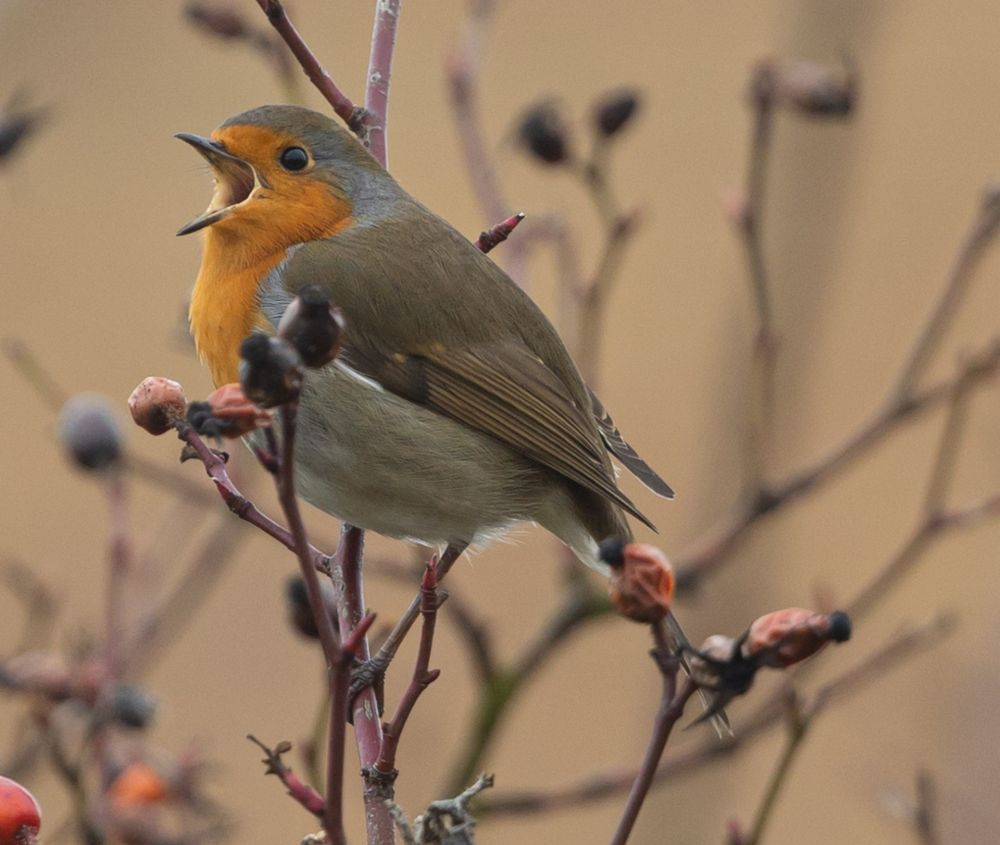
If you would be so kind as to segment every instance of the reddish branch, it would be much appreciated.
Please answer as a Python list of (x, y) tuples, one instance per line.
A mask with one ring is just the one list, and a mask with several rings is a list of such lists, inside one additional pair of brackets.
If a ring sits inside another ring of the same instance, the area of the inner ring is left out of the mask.
[(484, 253), (488, 253), (499, 244), (504, 242), (525, 217), (523, 211), (505, 219), (491, 228), (480, 233), (474, 245)]
[(421, 603), (420, 610), (423, 620), (419, 649), (411, 680), (398, 706), (393, 720), (385, 729), (381, 751), (374, 768), (381, 777), (395, 777), (395, 759), (400, 737), (408, 718), (420, 695), (440, 674), (440, 670), (429, 670), (429, 664), (433, 642), (437, 610), (439, 602), (437, 591), (436, 561), (432, 560), (426, 568), (421, 585)]
[[(888, 671), (898, 666), (907, 659), (939, 644), (954, 627), (953, 620), (947, 617), (938, 617), (923, 625), (904, 631), (851, 669), (841, 674), (818, 690), (804, 707), (803, 714), (811, 718), (833, 703), (850, 695), (883, 678)], [(483, 800), (479, 814), (516, 815), (550, 811), (606, 798), (629, 789), (639, 773), (633, 769), (615, 772), (594, 773), (580, 783), (552, 789), (507, 794)], [(673, 757), (671, 761), (658, 769), (653, 782), (658, 784), (692, 774), (713, 763), (729, 758), (736, 752), (748, 746), (782, 720), (786, 712), (787, 691), (782, 687), (747, 718), (742, 720), (738, 734), (724, 742), (699, 743), (694, 747)]]
[(334, 111), (352, 130), (361, 137), (365, 110), (356, 106), (338, 87), (305, 42), (289, 18), (280, 0), (257, 0), (258, 4), (267, 16), (271, 24), (284, 41), (312, 83), (332, 107)]
[(322, 796), (312, 787), (305, 783), (283, 762), (282, 755), (291, 749), (291, 744), (286, 742), (279, 743), (273, 750), (252, 735), (248, 735), (247, 739), (257, 745), (265, 754), (266, 773), (276, 775), (293, 798), (308, 811), (323, 820), (326, 805)]
[(653, 731), (640, 768), (633, 784), (624, 810), (611, 841), (611, 845), (625, 845), (628, 839), (653, 780), (665, 747), (673, 728), (682, 715), (686, 704), (698, 686), (688, 677), (680, 691), (677, 691), (678, 660), (673, 655), (661, 628), (653, 624), (652, 629), (657, 643), (652, 655), (662, 676), (662, 692), (660, 704), (654, 723)]
[(294, 459), (296, 432), (297, 401), (280, 407), (282, 431), (280, 464), (276, 479), (279, 499), (287, 520), (319, 637), (327, 664), (329, 686), (331, 699), (324, 827), (333, 845), (347, 845), (343, 819), (343, 768), (348, 692), (350, 684), (350, 662), (352, 658), (346, 637), (342, 649), (341, 639), (323, 601), (318, 575), (298, 505), (294, 482)]
[[(178, 422), (176, 426), (179, 438), (187, 444), (195, 457), (202, 462), (208, 474), (229, 510), (241, 519), (256, 527), (291, 551), (295, 551), (294, 539), (290, 531), (259, 511), (255, 505), (241, 493), (229, 476), (225, 461), (220, 454), (209, 448), (193, 428), (185, 422)], [(310, 546), (310, 552), (313, 566), (320, 571), (326, 571), (329, 565), (329, 558), (317, 549)]]

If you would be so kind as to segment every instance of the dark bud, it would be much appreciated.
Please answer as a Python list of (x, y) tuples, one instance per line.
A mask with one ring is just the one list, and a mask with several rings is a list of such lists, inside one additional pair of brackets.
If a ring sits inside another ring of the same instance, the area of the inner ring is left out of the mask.
[[(857, 97), (857, 83), (854, 73), (807, 61), (796, 61), (778, 65), (767, 65), (768, 82), (774, 103), (801, 114), (814, 117), (840, 118), (848, 116), (854, 108)], [(757, 89), (759, 95), (761, 73), (758, 69)]]
[(60, 438), (76, 463), (83, 469), (95, 471), (108, 469), (117, 464), (121, 456), (122, 446), (122, 437), (117, 421), (103, 398), (93, 395), (82, 394), (74, 397), (66, 402), (60, 415), (58, 429)]
[(214, 416), (212, 406), (207, 401), (194, 401), (189, 404), (187, 411), (186, 419), (196, 433), (203, 437), (220, 438), (225, 434), (226, 425)]
[(289, 621), (294, 630), (309, 639), (318, 639), (318, 630), (310, 607), (306, 585), (301, 576), (293, 575), (287, 580), (285, 594)]
[(599, 546), (599, 554), (600, 560), (615, 568), (623, 566), (624, 562), (624, 552), (626, 544), (622, 538), (617, 536), (611, 536), (602, 541)]
[(518, 137), (521, 144), (538, 159), (549, 164), (559, 164), (569, 159), (569, 154), (566, 127), (556, 107), (550, 103), (544, 103), (533, 107), (524, 115), (518, 129)]
[(286, 310), (278, 326), (278, 335), (293, 345), (307, 367), (318, 368), (335, 359), (340, 349), (345, 322), (340, 311), (331, 305), (328, 293), (318, 285), (309, 285), (301, 290)]
[(111, 711), (114, 721), (125, 726), (138, 729), (147, 727), (155, 714), (157, 704), (155, 699), (143, 688), (131, 685), (121, 685), (116, 688), (111, 703)]
[[(289, 621), (294, 630), (307, 639), (318, 639), (319, 635), (310, 604), (305, 582), (301, 576), (293, 575), (287, 580), (285, 594)], [(320, 580), (320, 590), (326, 611), (332, 618), (336, 618), (336, 608), (335, 597), (332, 585), (328, 580)]]
[(594, 124), (599, 135), (603, 137), (611, 137), (620, 131), (636, 114), (639, 104), (638, 94), (631, 90), (623, 90), (606, 96), (596, 104), (594, 111)]
[(241, 360), (239, 369), (240, 383), (244, 394), (248, 399), (261, 407), (268, 408), (288, 403), (297, 399), (301, 390), (303, 378), (303, 367), (302, 360), (295, 348), (284, 339), (256, 333), (243, 340), (240, 350)]
[(828, 619), (829, 627), (829, 636), (831, 640), (840, 643), (847, 642), (850, 638), (852, 634), (852, 623), (850, 618), (844, 611), (835, 611), (829, 615)]
[(36, 108), (30, 109), (18, 104), (20, 97), (15, 97), (0, 114), (0, 165), (4, 162), (23, 146), (24, 141), (34, 134), (46, 116), (46, 108)]
[(247, 37), (250, 29), (244, 17), (232, 6), (199, 2), (190, 2), (185, 6), (184, 13), (187, 20), (206, 33), (215, 37), (225, 40), (235, 40)]

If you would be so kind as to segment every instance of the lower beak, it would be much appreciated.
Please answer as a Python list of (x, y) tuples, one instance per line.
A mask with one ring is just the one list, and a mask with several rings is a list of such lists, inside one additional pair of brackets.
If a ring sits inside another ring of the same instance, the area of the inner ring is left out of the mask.
[(206, 159), (213, 169), (216, 183), (215, 193), (207, 210), (178, 231), (176, 235), (185, 235), (199, 230), (215, 223), (229, 215), (235, 207), (248, 200), (261, 183), (255, 170), (250, 164), (226, 151), (222, 145), (208, 138), (188, 133), (178, 133), (175, 137), (191, 145)]

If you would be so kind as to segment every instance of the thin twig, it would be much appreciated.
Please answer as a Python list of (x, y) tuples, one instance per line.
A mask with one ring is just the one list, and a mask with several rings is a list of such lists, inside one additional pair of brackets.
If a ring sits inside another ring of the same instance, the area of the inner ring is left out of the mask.
[(280, 466), (276, 481), (279, 500), (288, 523), (303, 579), (306, 585), (309, 603), (327, 664), (328, 680), (331, 691), (331, 701), (324, 826), (333, 845), (347, 845), (343, 819), (343, 773), (344, 743), (349, 679), (342, 670), (345, 649), (341, 648), (341, 640), (323, 601), (313, 550), (309, 544), (299, 508), (294, 479), (294, 467), (297, 401), (280, 407), (279, 411), (282, 429)]
[(1000, 187), (992, 186), (985, 190), (978, 212), (949, 273), (944, 289), (918, 337), (897, 381), (895, 395), (899, 401), (905, 401), (911, 394), (929, 364), (970, 285), (976, 269), (1000, 229)]
[(245, 737), (259, 747), (265, 754), (264, 762), (266, 766), (266, 773), (276, 775), (293, 798), (307, 810), (319, 818), (323, 820), (325, 809), (325, 803), (323, 798), (317, 790), (305, 783), (284, 763), (282, 756), (291, 749), (291, 744), (287, 742), (279, 743), (273, 750), (251, 734)]
[(937, 800), (935, 783), (931, 773), (925, 770), (921, 770), (917, 773), (916, 784), (916, 799), (913, 822), (915, 831), (920, 845), (938, 845), (941, 841), (937, 825)]
[(677, 678), (679, 663), (672, 653), (661, 629), (655, 625), (651, 627), (657, 642), (652, 654), (662, 676), (662, 691), (660, 704), (654, 723), (654, 727), (642, 763), (632, 787), (624, 810), (611, 841), (611, 845), (625, 845), (630, 835), (651, 785), (673, 727), (681, 717), (687, 702), (697, 689), (697, 685), (688, 677), (680, 691), (677, 691)]
[(854, 597), (846, 606), (849, 616), (859, 618), (867, 613), (912, 569), (932, 543), (940, 539), (946, 532), (957, 529), (974, 527), (984, 520), (1000, 517), (1000, 494), (994, 494), (972, 504), (943, 511), (924, 519), (889, 560)]
[(603, 215), (613, 217), (606, 227), (604, 246), (592, 278), (581, 292), (576, 341), (575, 359), (584, 379), (592, 388), (596, 388), (599, 375), (598, 364), (600, 360), (601, 340), (605, 333), (606, 304), (618, 276), (628, 243), (638, 228), (640, 217), (636, 212), (619, 212), (616, 207), (606, 207), (608, 200), (598, 193), (594, 193), (594, 202)]
[(478, 702), (461, 745), (462, 753), (453, 764), (444, 790), (447, 795), (454, 792), (471, 779), (481, 766), (482, 760), (513, 700), (545, 663), (570, 636), (583, 628), (589, 622), (609, 615), (612, 608), (606, 596), (594, 590), (584, 581), (568, 587), (563, 601), (543, 624), (538, 633), (508, 665), (495, 665), (491, 674), (482, 678)]
[(268, 20), (284, 41), (312, 83), (337, 114), (353, 132), (361, 136), (363, 112), (341, 91), (310, 49), (289, 18), (280, 0), (257, 0), (258, 4), (267, 16)]
[(994, 376), (1000, 368), (1000, 342), (995, 340), (963, 364), (955, 375), (934, 386), (917, 393), (904, 405), (890, 403), (809, 467), (793, 474), (785, 481), (775, 486), (692, 542), (675, 557), (679, 591), (690, 589), (707, 575), (719, 569), (739, 546), (747, 533), (758, 525), (764, 517), (775, 513), (794, 501), (816, 490), (835, 475), (841, 473), (882, 442), (900, 426), (948, 401), (958, 383), (965, 381), (970, 385), (979, 385)]
[(804, 715), (797, 695), (793, 689), (788, 689), (786, 693), (786, 739), (784, 748), (773, 771), (761, 802), (755, 814), (754, 821), (749, 834), (742, 838), (742, 845), (759, 845), (763, 834), (777, 804), (777, 800), (788, 779), (792, 764), (803, 743), (810, 726), (811, 718)]
[(171, 592), (147, 612), (130, 638), (128, 649), (132, 671), (136, 673), (149, 671), (158, 654), (203, 604), (235, 555), (247, 535), (239, 524), (226, 518), (217, 524), (176, 584)]
[(749, 498), (756, 496), (763, 483), (770, 453), (774, 421), (775, 374), (777, 346), (770, 286), (764, 252), (762, 229), (767, 167), (770, 155), (774, 113), (773, 90), (773, 70), (770, 62), (764, 62), (756, 68), (751, 93), (753, 119), (746, 175), (743, 213), (738, 216), (739, 231), (746, 255), (748, 276), (755, 306), (757, 325), (753, 347), (752, 370), (747, 427), (745, 491)]
[(375, 0), (375, 13), (367, 77), (364, 124), (365, 132), (363, 139), (373, 155), (384, 167), (388, 168), (387, 129), (390, 82), (396, 35), (400, 12), (401, 0)]
[[(373, 660), (384, 670), (391, 662), (406, 635), (419, 615), (422, 601), (422, 592), (418, 592), (396, 624), (386, 637)], [(436, 568), (436, 578), (439, 583), (447, 574), (466, 548), (465, 546), (449, 545), (438, 561)]]
[(433, 642), (438, 604), (436, 569), (436, 561), (431, 561), (426, 568), (421, 587), (422, 598), (420, 611), (423, 619), (420, 642), (411, 680), (401, 699), (391, 723), (385, 728), (382, 748), (374, 768), (381, 776), (391, 776), (395, 771), (395, 758), (401, 735), (411, 712), (421, 694), (440, 674), (440, 670), (430, 670), (429, 664)]
[(507, 217), (510, 213), (495, 166), (488, 151), (477, 106), (479, 72), (486, 36), (492, 23), (496, 7), (494, 0), (473, 0), (470, 4), (463, 37), (448, 57), (447, 72), (450, 88), (452, 109), (468, 173), (483, 216), (489, 220), (499, 220)]
[(125, 642), (127, 626), (126, 614), (127, 608), (125, 592), (131, 570), (131, 550), (127, 514), (127, 497), (124, 476), (116, 468), (107, 479), (107, 493), (109, 508), (109, 542), (105, 613), (105, 652), (108, 669), (113, 679), (120, 680), (126, 672), (126, 655)]
[(482, 231), (475, 242), (475, 246), (484, 253), (488, 253), (499, 244), (504, 242), (525, 217), (524, 211), (518, 213), (503, 220), (487, 230)]
[[(288, 530), (259, 511), (253, 503), (243, 495), (229, 476), (225, 461), (209, 447), (187, 422), (177, 422), (176, 427), (179, 438), (190, 446), (193, 453), (203, 464), (206, 471), (229, 510), (242, 520), (246, 521), (294, 552), (295, 548), (294, 538)], [(329, 565), (329, 557), (310, 545), (310, 553), (314, 568), (325, 572)]]
[[(869, 655), (854, 667), (840, 674), (817, 691), (803, 710), (810, 719), (831, 704), (863, 689), (909, 658), (939, 644), (955, 627), (951, 617), (937, 617), (928, 623), (906, 630)], [(628, 790), (636, 779), (636, 769), (614, 772), (597, 772), (577, 784), (549, 789), (510, 793), (484, 800), (479, 809), (480, 815), (521, 815), (550, 811), (603, 799)], [(658, 769), (654, 783), (659, 784), (692, 774), (745, 748), (781, 721), (785, 692), (782, 688), (742, 722), (740, 732), (724, 742), (712, 741), (679, 753)]]
[(967, 376), (957, 380), (948, 403), (945, 421), (926, 491), (924, 503), (924, 514), (929, 518), (933, 518), (943, 507), (952, 484), (968, 414), (968, 409), (971, 392), (971, 379)]
[[(0, 349), (18, 373), (33, 390), (49, 411), (57, 413), (68, 399), (68, 395), (48, 369), (44, 367), (38, 357), (22, 338), (11, 337), (0, 339)], [(161, 466), (137, 454), (126, 453), (121, 460), (121, 469), (127, 472), (138, 480), (154, 484), (173, 491), (197, 502), (210, 502), (213, 498), (201, 485), (193, 482), (176, 471)]]

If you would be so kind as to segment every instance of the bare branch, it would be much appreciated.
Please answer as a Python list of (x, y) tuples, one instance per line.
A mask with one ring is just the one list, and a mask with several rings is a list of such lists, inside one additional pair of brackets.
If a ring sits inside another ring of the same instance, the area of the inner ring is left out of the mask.
[(994, 239), (1000, 226), (1000, 187), (992, 186), (985, 191), (978, 213), (954, 262), (941, 295), (916, 341), (909, 357), (903, 367), (895, 389), (895, 395), (898, 401), (904, 401), (910, 396), (934, 355), (968, 288), (981, 259)]
[(401, 0), (375, 0), (375, 11), (366, 88), (364, 127), (364, 139), (372, 154), (384, 167), (388, 168), (387, 135), (387, 125), (389, 93), (393, 55), (400, 11)]
[(660, 705), (654, 723), (654, 727), (640, 768), (632, 787), (624, 810), (611, 841), (612, 845), (625, 845), (648, 793), (664, 750), (673, 728), (682, 715), (686, 704), (698, 686), (688, 677), (680, 691), (676, 690), (679, 665), (659, 627), (653, 624), (652, 629), (657, 642), (652, 654), (662, 676), (662, 691)]
[(324, 798), (312, 787), (305, 783), (283, 762), (282, 755), (292, 749), (289, 742), (281, 742), (273, 750), (253, 735), (247, 735), (247, 739), (259, 747), (265, 754), (264, 762), (266, 766), (266, 773), (276, 775), (285, 786), (291, 796), (307, 810), (319, 818), (323, 818), (325, 810)]
[[(910, 658), (938, 645), (954, 626), (951, 617), (937, 617), (929, 622), (902, 632), (851, 669), (841, 674), (819, 689), (805, 706), (804, 713), (811, 718), (831, 704), (858, 692)], [(521, 815), (550, 811), (606, 798), (629, 790), (637, 774), (635, 770), (595, 773), (579, 783), (553, 789), (511, 793), (484, 800), (480, 808), (480, 815)], [(679, 754), (657, 771), (654, 783), (659, 784), (692, 774), (711, 764), (730, 757), (766, 733), (781, 721), (784, 710), (785, 689), (781, 689), (743, 722), (741, 732), (725, 742), (700, 743), (694, 748)]]
[(429, 665), (439, 601), (437, 593), (436, 560), (432, 561), (427, 565), (421, 586), (421, 605), (420, 610), (423, 620), (420, 644), (411, 680), (398, 706), (393, 720), (385, 729), (381, 751), (374, 768), (382, 776), (394, 776), (396, 751), (408, 718), (420, 695), (440, 675), (440, 670), (430, 670)]
[(284, 41), (312, 83), (337, 114), (352, 131), (362, 137), (363, 109), (359, 108), (341, 91), (310, 49), (289, 18), (280, 0), (257, 0), (258, 4), (267, 16), (269, 21)]

